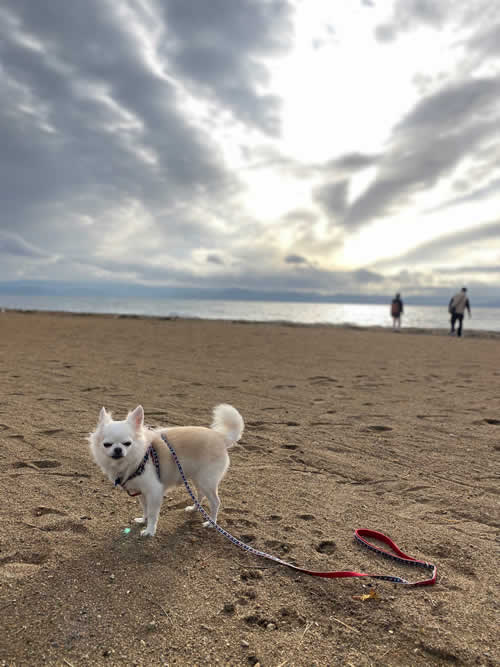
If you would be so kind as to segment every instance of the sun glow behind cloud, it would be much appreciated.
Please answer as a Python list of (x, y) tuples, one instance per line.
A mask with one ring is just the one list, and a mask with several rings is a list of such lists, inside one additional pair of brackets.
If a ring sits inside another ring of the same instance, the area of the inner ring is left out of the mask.
[[(333, 8), (323, 1), (298, 2), (295, 24), (296, 36), (294, 51), (272, 67), (272, 90), (279, 91), (283, 102), (282, 117), (283, 127), (281, 139), (277, 144), (282, 153), (297, 161), (320, 162), (348, 152), (372, 153), (383, 152), (397, 123), (421, 98), (454, 72), (461, 48), (453, 27), (441, 31), (439, 40), (432, 38), (430, 28), (422, 27), (397, 45), (397, 56), (394, 48), (385, 47), (375, 40), (373, 13), (351, 5)], [(361, 231), (347, 232), (343, 249), (337, 253), (335, 261), (345, 268), (354, 268), (375, 262), (385, 257), (397, 255), (402, 245), (410, 247), (435, 236), (438, 228), (444, 233), (467, 226), (470, 222), (469, 212), (452, 209), (445, 213), (423, 216), (425, 210), (443, 199), (445, 183), (419, 195), (404, 214), (374, 220)], [(274, 178), (269, 170), (244, 175), (248, 190), (244, 201), (248, 211), (261, 219), (272, 221), (288, 209), (311, 206), (310, 183), (281, 174)], [(367, 188), (376, 176), (376, 168), (370, 168), (352, 175), (348, 190), (348, 203), (353, 203)], [(377, 6), (374, 10), (380, 23), (387, 19), (387, 11)], [(484, 212), (491, 212), (488, 204)]]

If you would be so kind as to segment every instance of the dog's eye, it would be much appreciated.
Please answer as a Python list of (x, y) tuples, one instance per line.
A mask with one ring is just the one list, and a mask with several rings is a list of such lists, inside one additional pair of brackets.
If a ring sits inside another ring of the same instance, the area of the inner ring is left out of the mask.
[(103, 445), (105, 448), (108, 448), (112, 446), (112, 443), (110, 442), (104, 442)]
[(126, 441), (121, 443), (125, 446), (128, 447), (132, 444), (131, 441)]

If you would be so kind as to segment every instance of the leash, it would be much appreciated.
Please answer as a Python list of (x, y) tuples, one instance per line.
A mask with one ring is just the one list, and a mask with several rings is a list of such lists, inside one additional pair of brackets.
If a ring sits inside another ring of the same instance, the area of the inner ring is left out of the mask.
[[(165, 435), (161, 433), (161, 437), (169, 449), (176, 464), (184, 484), (197, 509), (210, 524), (221, 534), (237, 546), (256, 556), (271, 560), (298, 572), (317, 577), (328, 578), (341, 578), (364, 577), (415, 587), (435, 584), (437, 576), (437, 568), (434, 564), (414, 558), (406, 554), (387, 536), (381, 532), (369, 529), (356, 529), (354, 535), (356, 541), (363, 546), (384, 557), (403, 564), (424, 569), (431, 571), (431, 577), (417, 582), (411, 582), (396, 576), (373, 574), (350, 571), (316, 571), (299, 567), (270, 554), (260, 551), (236, 538), (216, 523), (199, 503), (187, 480), (175, 451)], [(385, 550), (373, 544), (367, 538), (379, 540), (389, 547), (390, 551)]]

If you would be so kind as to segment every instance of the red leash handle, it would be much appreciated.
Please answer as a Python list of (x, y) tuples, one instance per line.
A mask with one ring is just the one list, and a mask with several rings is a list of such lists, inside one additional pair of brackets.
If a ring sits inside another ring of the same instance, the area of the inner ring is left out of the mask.
[[(427, 579), (415, 582), (398, 581), (397, 583), (405, 583), (410, 586), (414, 587), (432, 585), (436, 583), (437, 575), (437, 567), (435, 564), (417, 559), (405, 553), (397, 546), (393, 540), (381, 532), (369, 529), (357, 529), (355, 532), (355, 539), (365, 547), (387, 558), (406, 565), (417, 567), (432, 571), (432, 576)], [(371, 538), (382, 542), (389, 547), (391, 551), (384, 550), (370, 542), (367, 538)], [(376, 578), (387, 578), (380, 575), (369, 575)]]

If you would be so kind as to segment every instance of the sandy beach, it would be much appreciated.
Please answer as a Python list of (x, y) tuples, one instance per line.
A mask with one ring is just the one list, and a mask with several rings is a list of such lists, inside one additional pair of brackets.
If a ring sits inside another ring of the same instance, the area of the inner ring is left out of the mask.
[[(38, 313), (0, 313), (1, 440), (0, 665), (282, 665), (498, 665), (496, 532), (498, 528), (498, 462), (500, 447), (500, 336), (489, 334), (450, 338), (444, 332), (372, 330), (316, 326)], [(352, 570), (390, 574), (416, 580), (427, 573), (380, 558), (353, 542), (355, 528), (374, 528), (390, 536), (406, 553), (438, 565), (437, 585), (418, 589), (367, 579), (324, 580), (301, 575), (240, 550), (213, 530), (202, 528), (200, 515), (183, 512), (190, 499), (182, 487), (166, 495), (155, 539), (142, 539), (132, 521), (138, 514), (138, 502), (113, 486), (91, 460), (86, 439), (103, 404), (119, 418), (142, 403), (148, 425), (209, 425), (213, 406), (222, 402), (234, 404), (247, 424), (240, 445), (231, 450), (231, 467), (221, 486), (220, 525), (256, 548), (316, 570)], [(357, 599), (373, 590), (377, 597)]]

